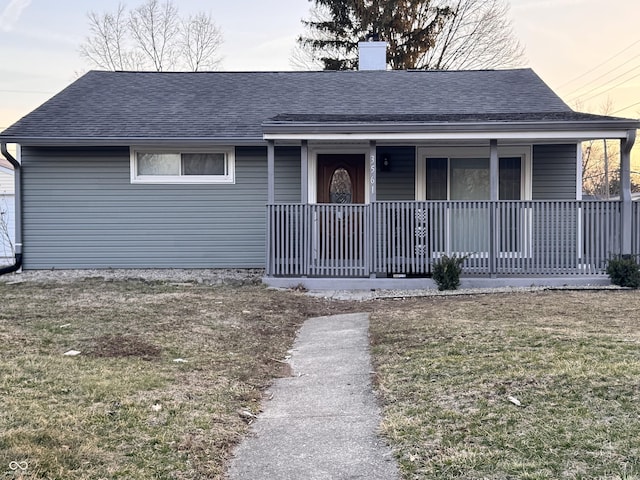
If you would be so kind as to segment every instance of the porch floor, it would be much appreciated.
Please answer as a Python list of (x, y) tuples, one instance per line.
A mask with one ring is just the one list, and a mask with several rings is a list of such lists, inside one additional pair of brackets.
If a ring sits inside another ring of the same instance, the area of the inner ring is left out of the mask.
[[(437, 289), (435, 282), (430, 278), (326, 278), (304, 277), (273, 277), (265, 276), (262, 280), (267, 286), (278, 288), (290, 288), (303, 287), (309, 290), (323, 290), (327, 291), (346, 290), (433, 290)], [(579, 276), (552, 276), (538, 277), (534, 276), (518, 277), (511, 276), (490, 278), (484, 277), (462, 276), (460, 290), (483, 288), (498, 288), (511, 287), (515, 288), (530, 287), (548, 287), (552, 288), (567, 287), (599, 287), (612, 285), (609, 278), (603, 275), (591, 276), (581, 275)]]

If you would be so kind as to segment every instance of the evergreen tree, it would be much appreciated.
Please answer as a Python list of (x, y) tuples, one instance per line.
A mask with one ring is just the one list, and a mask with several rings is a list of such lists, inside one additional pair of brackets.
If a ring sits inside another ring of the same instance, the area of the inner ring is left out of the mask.
[[(307, 28), (307, 35), (298, 39), (300, 48), (314, 62), (329, 70), (357, 69), (357, 43), (372, 37), (389, 42), (388, 65), (393, 69), (457, 69), (505, 67), (519, 64), (522, 60), (523, 50), (514, 36), (508, 16), (509, 7), (504, 0), (310, 0), (316, 4), (309, 19), (302, 21)], [(310, 67), (299, 52), (297, 63)]]

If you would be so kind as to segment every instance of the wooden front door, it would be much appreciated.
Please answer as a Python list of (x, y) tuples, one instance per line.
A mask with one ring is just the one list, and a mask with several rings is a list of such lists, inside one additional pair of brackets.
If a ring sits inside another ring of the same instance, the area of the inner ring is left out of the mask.
[(363, 204), (365, 200), (364, 196), (365, 180), (365, 159), (363, 154), (318, 154), (317, 192), (317, 203), (331, 203), (346, 204), (350, 203)]
[(318, 156), (317, 189), (317, 204), (323, 204), (318, 210), (316, 220), (316, 231), (318, 235), (314, 250), (315, 264), (319, 273), (325, 275), (338, 274), (360, 276), (366, 273), (364, 266), (366, 213), (365, 200), (365, 156), (361, 154), (322, 154)]

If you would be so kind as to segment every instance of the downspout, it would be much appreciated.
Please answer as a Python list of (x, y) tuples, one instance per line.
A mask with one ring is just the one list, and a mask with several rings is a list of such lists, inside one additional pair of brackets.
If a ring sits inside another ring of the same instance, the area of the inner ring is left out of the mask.
[(11, 163), (14, 168), (15, 196), (15, 259), (14, 264), (6, 267), (0, 268), (0, 275), (2, 275), (14, 272), (20, 269), (22, 265), (22, 213), (21, 164), (7, 151), (6, 143), (2, 142), (0, 145), (0, 151), (5, 158)]

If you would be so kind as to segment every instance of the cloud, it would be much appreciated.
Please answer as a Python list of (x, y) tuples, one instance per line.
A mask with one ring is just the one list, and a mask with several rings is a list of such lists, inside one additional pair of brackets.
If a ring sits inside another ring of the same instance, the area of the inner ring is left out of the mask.
[(32, 0), (11, 0), (9, 3), (0, 14), (0, 30), (7, 32), (11, 31), (23, 12), (30, 4)]

